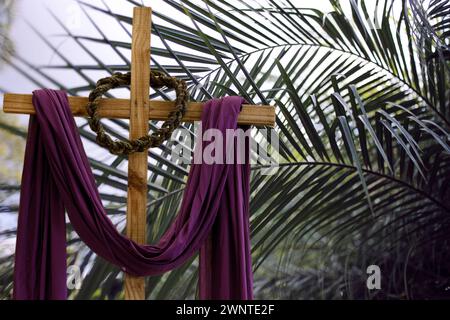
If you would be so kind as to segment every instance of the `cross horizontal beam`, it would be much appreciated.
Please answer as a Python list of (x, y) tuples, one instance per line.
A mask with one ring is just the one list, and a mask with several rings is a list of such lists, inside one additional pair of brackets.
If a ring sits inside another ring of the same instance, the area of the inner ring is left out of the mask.
[[(267, 126), (274, 127), (275, 123), (275, 107), (267, 105), (252, 105), (244, 104), (238, 118), (238, 124), (258, 126)], [(35, 110), (32, 101), (32, 95), (28, 94), (19, 94), (7, 93), (4, 95), (3, 108), (4, 113), (27, 114), (34, 114)], [(99, 105), (98, 113), (100, 117), (109, 118), (119, 118), (130, 119), (130, 99), (102, 99)], [(149, 120), (167, 120), (169, 114), (175, 107), (174, 102), (169, 101), (149, 100)], [(69, 100), (70, 107), (74, 116), (87, 117), (86, 106), (89, 98), (83, 97), (71, 97), (70, 95)], [(189, 122), (196, 121), (200, 121), (203, 107), (203, 103), (197, 102), (189, 102), (183, 121)]]

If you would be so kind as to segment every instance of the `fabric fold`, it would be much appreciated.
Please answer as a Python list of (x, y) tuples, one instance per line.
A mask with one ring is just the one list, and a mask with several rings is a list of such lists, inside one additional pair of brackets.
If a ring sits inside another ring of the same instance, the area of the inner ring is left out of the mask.
[[(16, 249), (13, 295), (15, 299), (66, 299), (66, 245), (65, 210), (74, 229), (80, 237), (95, 253), (119, 267), (125, 272), (138, 276), (156, 275), (180, 266), (200, 250), (199, 293), (201, 299), (252, 299), (252, 276), (248, 220), (249, 216), (249, 178), (250, 170), (247, 140), (245, 164), (192, 164), (178, 215), (157, 244), (139, 245), (118, 232), (106, 214), (65, 93), (57, 90), (44, 89), (33, 91), (33, 103), (37, 114), (30, 118), (21, 189)], [(240, 97), (227, 97), (222, 99), (214, 99), (205, 103), (202, 118), (203, 131), (214, 128), (222, 133), (226, 145), (227, 129), (236, 130), (237, 118), (244, 100)], [(208, 146), (209, 142), (197, 144), (198, 152)], [(236, 151), (237, 145), (236, 138), (232, 138), (232, 146)]]

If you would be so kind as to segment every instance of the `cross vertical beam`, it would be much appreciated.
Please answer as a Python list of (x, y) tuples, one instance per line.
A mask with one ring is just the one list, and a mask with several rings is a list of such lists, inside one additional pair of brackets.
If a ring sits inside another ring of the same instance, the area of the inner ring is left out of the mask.
[[(151, 17), (151, 8), (147, 7), (135, 7), (133, 11), (131, 72), (130, 124), (130, 139), (135, 139), (148, 134), (149, 105), (150, 57)], [(128, 187), (127, 210), (127, 236), (138, 243), (143, 245), (146, 241), (146, 226), (147, 184), (148, 150), (131, 154), (128, 160)], [(125, 273), (125, 300), (145, 300), (145, 277), (134, 277)]]

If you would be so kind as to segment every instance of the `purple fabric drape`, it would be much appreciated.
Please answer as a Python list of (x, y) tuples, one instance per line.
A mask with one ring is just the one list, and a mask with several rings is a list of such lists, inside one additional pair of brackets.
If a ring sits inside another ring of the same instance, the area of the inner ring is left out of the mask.
[[(33, 92), (33, 103), (37, 112), (30, 120), (22, 181), (16, 249), (14, 281), (14, 299), (66, 299), (66, 248), (65, 209), (75, 230), (83, 241), (96, 253), (128, 273), (139, 276), (155, 275), (178, 267), (200, 249), (199, 289), (201, 299), (252, 299), (252, 276), (248, 222), (249, 178), (248, 144), (246, 144), (246, 164), (192, 164), (179, 213), (157, 244), (153, 245), (139, 245), (118, 232), (107, 216), (103, 206), (73, 117), (70, 110), (66, 92), (43, 89)], [(212, 128), (219, 129), (226, 138), (226, 129), (236, 129), (238, 115), (244, 100), (238, 96), (212, 100), (206, 103), (202, 115), (203, 131)], [(230, 143), (236, 149), (236, 141), (227, 141), (224, 137), (224, 144)], [(208, 144), (204, 142), (199, 147), (204, 149)]]

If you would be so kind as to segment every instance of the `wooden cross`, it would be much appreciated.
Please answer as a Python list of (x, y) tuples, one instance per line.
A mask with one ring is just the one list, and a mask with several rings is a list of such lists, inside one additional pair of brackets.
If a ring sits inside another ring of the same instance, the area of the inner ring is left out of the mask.
[[(107, 118), (122, 118), (129, 119), (129, 139), (135, 139), (148, 134), (148, 120), (166, 120), (170, 111), (175, 108), (174, 103), (167, 101), (149, 101), (150, 53), (151, 21), (151, 7), (135, 7), (133, 11), (132, 44), (130, 99), (101, 99), (99, 110), (99, 116)], [(148, 155), (148, 150), (129, 155), (128, 162), (127, 234), (128, 237), (141, 244), (146, 243), (146, 220)], [(271, 106), (244, 105), (238, 117), (238, 123), (243, 124), (261, 126), (274, 126), (275, 120), (275, 109)], [(29, 114), (34, 114), (35, 110), (32, 103), (32, 95), (26, 94), (10, 94), (4, 94), (3, 109), (4, 113)], [(125, 300), (145, 300), (145, 278), (125, 275)], [(87, 116), (86, 107), (89, 98), (81, 97), (69, 97), (69, 104), (74, 116)], [(202, 103), (191, 102), (188, 106), (183, 121), (200, 121), (202, 112)]]

